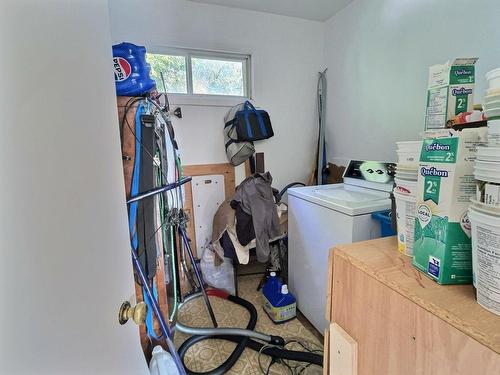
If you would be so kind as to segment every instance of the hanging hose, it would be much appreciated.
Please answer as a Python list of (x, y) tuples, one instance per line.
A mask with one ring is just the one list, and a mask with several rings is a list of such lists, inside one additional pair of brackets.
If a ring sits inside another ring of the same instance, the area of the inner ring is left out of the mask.
[[(206, 292), (210, 295), (226, 299), (243, 307), (250, 313), (250, 319), (245, 329), (223, 328), (202, 328), (188, 327), (178, 323), (175, 328), (178, 331), (193, 335), (182, 344), (178, 351), (180, 357), (185, 365), (184, 357), (190, 347), (201, 341), (212, 339), (216, 339), (230, 341), (237, 344), (235, 348), (228, 358), (219, 367), (207, 372), (198, 372), (192, 371), (186, 368), (186, 373), (193, 375), (220, 375), (224, 374), (231, 369), (238, 360), (246, 347), (260, 353), (265, 354), (277, 359), (292, 360), (322, 366), (323, 362), (323, 356), (316, 353), (288, 350), (281, 347), (285, 347), (285, 340), (278, 336), (271, 336), (259, 333), (254, 331), (257, 321), (257, 312), (253, 304), (243, 299), (218, 290), (210, 290)], [(269, 344), (264, 344), (251, 339), (254, 338), (263, 341)]]

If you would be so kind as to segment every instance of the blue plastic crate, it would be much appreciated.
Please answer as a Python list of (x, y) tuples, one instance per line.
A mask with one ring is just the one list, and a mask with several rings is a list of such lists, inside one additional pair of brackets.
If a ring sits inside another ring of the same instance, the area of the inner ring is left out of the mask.
[(392, 228), (392, 217), (391, 210), (385, 210), (387, 211), (383, 211), (372, 213), (372, 218), (380, 222), (381, 226), (381, 237), (387, 237), (396, 235), (396, 231)]

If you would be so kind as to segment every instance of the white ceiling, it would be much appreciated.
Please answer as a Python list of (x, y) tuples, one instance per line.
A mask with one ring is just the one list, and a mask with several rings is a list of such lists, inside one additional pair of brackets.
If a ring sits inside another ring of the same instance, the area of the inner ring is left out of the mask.
[(250, 10), (258, 11), (319, 21), (325, 21), (349, 4), (352, 0), (190, 0), (195, 2), (219, 5)]

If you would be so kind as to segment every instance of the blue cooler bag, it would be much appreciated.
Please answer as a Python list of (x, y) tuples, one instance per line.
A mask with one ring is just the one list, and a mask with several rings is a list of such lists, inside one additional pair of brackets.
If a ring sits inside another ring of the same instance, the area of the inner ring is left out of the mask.
[(273, 136), (274, 134), (271, 124), (270, 118), (267, 112), (260, 109), (256, 109), (248, 100), (243, 104), (243, 108), (236, 113), (234, 118), (225, 124), (225, 128), (230, 128), (229, 132), (234, 129), (236, 132), (237, 138), (231, 140), (238, 142), (246, 141), (249, 142), (267, 139)]

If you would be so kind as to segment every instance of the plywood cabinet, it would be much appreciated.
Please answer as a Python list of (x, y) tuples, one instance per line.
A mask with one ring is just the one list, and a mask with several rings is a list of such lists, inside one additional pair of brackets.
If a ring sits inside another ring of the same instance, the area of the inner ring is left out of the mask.
[[(473, 286), (440, 286), (411, 266), (411, 259), (398, 253), (395, 238), (387, 238), (337, 247), (330, 252), (329, 296), (326, 311), (327, 319), (341, 327), (357, 344), (357, 375), (409, 375), (416, 374), (463, 375), (472, 373), (478, 375), (500, 374), (500, 318), (482, 308), (475, 302)], [(330, 373), (336, 375), (330, 364)]]

